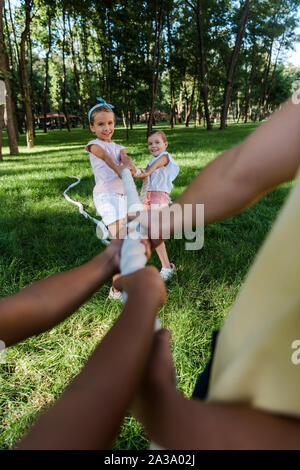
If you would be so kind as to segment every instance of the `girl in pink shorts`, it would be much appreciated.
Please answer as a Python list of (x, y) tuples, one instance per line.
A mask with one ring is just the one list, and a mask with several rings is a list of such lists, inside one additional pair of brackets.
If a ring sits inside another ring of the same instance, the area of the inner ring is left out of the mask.
[[(173, 187), (172, 183), (179, 173), (179, 167), (174, 160), (166, 150), (168, 145), (165, 133), (161, 131), (153, 131), (148, 138), (148, 148), (153, 157), (148, 164), (146, 170), (140, 168), (140, 174), (135, 177), (140, 178), (144, 178), (149, 177), (149, 185), (144, 202), (145, 209), (157, 209), (169, 205), (170, 201), (169, 194)], [(176, 268), (174, 264), (169, 262), (169, 260), (164, 242), (156, 248), (156, 250), (162, 264), (161, 275), (164, 280), (166, 280), (174, 274)]]

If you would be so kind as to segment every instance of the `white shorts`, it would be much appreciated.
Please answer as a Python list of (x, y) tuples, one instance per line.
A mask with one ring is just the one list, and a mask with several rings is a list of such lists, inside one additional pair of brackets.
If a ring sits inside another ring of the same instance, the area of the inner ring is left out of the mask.
[(126, 217), (127, 213), (127, 204), (125, 196), (117, 193), (101, 193), (93, 192), (93, 198), (97, 211), (97, 213), (101, 216), (103, 223), (107, 226), (117, 221)]

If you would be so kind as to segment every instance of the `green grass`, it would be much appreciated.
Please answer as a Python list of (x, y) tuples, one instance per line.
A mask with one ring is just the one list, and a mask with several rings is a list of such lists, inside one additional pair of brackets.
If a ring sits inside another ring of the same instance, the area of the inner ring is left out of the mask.
[[(104, 248), (96, 237), (94, 225), (79, 214), (76, 207), (66, 202), (61, 193), (71, 182), (67, 175), (82, 176), (82, 183), (70, 192), (71, 197), (82, 201), (91, 214), (96, 215), (92, 199), (93, 175), (84, 146), (92, 137), (91, 131), (75, 129), (69, 134), (65, 131), (52, 131), (47, 134), (37, 133), (36, 146), (30, 151), (26, 150), (24, 135), (20, 142), (20, 156), (9, 156), (6, 137), (4, 136), (4, 160), (0, 165), (0, 296), (12, 295), (21, 288), (43, 277), (75, 267), (88, 260)], [(272, 224), (291, 186), (284, 184), (242, 214), (217, 224), (206, 226), (204, 248), (200, 251), (184, 251), (184, 240), (171, 240), (166, 244), (170, 260), (176, 264), (179, 273), (168, 285), (168, 301), (160, 313), (161, 323), (172, 331), (172, 346), (178, 378), (178, 387), (187, 396), (191, 395), (197, 376), (208, 361), (212, 331), (220, 328), (235, 298), (248, 269)], [(98, 342), (112, 325), (121, 310), (120, 304), (106, 301), (110, 284), (106, 284), (74, 315), (48, 332), (27, 340), (8, 350), (6, 364), (0, 365), (0, 448), (8, 450), (37, 417), (39, 412), (57, 399), (68, 383), (81, 369)], [(231, 125), (224, 133), (216, 129), (209, 133), (199, 129), (179, 127), (172, 131), (166, 126), (160, 126), (167, 134), (170, 152), (180, 166), (180, 172), (171, 195), (174, 200), (198, 172), (219, 153), (243, 140), (256, 126), (250, 125)], [(116, 128), (114, 140), (118, 143), (125, 145), (138, 166), (145, 165), (149, 158), (145, 139), (146, 129), (141, 126), (130, 132), (129, 142), (125, 140), (125, 130)], [(114, 447), (118, 449), (144, 449), (149, 445), (141, 427), (132, 417), (127, 417)], [(160, 267), (155, 253), (149, 262)]]

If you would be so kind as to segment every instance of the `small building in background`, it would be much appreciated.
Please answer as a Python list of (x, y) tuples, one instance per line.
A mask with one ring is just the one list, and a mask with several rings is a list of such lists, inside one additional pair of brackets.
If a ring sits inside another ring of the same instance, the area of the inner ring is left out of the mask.
[[(62, 112), (58, 113), (52, 112), (50, 112), (46, 114), (46, 123), (48, 130), (65, 128), (66, 126), (66, 117), (64, 113)], [(68, 115), (69, 119), (70, 127), (74, 128), (78, 126), (79, 119), (76, 115), (70, 114)], [(45, 119), (44, 114), (40, 114), (35, 117), (35, 126), (39, 128), (39, 129), (43, 129), (43, 120)]]
[[(155, 110), (154, 113), (154, 118), (155, 122), (166, 122), (170, 120), (170, 116), (168, 113), (160, 111), (161, 110)], [(149, 112), (146, 112), (140, 115), (140, 121), (143, 122), (148, 122), (149, 116)]]

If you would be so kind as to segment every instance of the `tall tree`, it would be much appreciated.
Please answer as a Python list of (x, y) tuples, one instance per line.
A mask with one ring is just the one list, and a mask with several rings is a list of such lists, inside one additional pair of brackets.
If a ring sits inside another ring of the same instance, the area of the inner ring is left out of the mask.
[(4, 117), (4, 111), (5, 95), (5, 85), (4, 80), (0, 79), (0, 161), (4, 160), (3, 159), (2, 152), (2, 132)]
[(52, 42), (51, 24), (52, 18), (52, 14), (50, 5), (48, 4), (46, 8), (47, 8), (46, 15), (47, 19), (48, 39), (48, 45), (45, 60), (45, 72), (44, 79), (43, 102), (43, 112), (44, 116), (43, 123), (43, 129), (46, 134), (47, 130), (47, 119), (48, 103), (49, 81), (49, 57), (51, 52)]
[[(22, 110), (21, 115), (18, 111), (17, 100), (16, 98), (17, 94), (17, 89), (19, 89), (22, 97), (24, 94), (23, 89), (23, 85), (21, 65), (21, 61), (18, 41), (16, 31), (15, 25), (13, 17), (11, 4), (10, 0), (7, 0), (9, 11), (10, 22), (12, 33), (14, 48), (16, 68), (14, 71), (14, 79), (15, 81), (13, 85), (13, 97), (15, 98), (14, 107), (15, 118), (17, 121), (17, 126), (19, 134), (23, 134), (23, 117), (25, 113), (24, 108), (24, 103), (21, 99), (20, 106)], [(10, 34), (8, 37), (10, 41)]]
[(85, 128), (86, 126), (86, 121), (83, 104), (83, 99), (82, 99), (80, 82), (78, 69), (75, 51), (74, 44), (74, 42), (72, 30), (70, 18), (70, 14), (68, 14), (69, 38), (70, 36), (70, 46), (72, 58), (73, 67), (75, 83), (77, 98), (81, 121), (82, 127)]
[(221, 115), (221, 122), (220, 129), (225, 129), (229, 105), (230, 103), (232, 88), (232, 82), (234, 73), (238, 58), (239, 52), (241, 47), (242, 39), (244, 34), (245, 28), (248, 18), (251, 0), (246, 0), (243, 9), (242, 13), (239, 27), (238, 32), (236, 37), (235, 46), (231, 58), (229, 66), (227, 73), (226, 82), (224, 93), (223, 103)]
[[(9, 67), (9, 61), (5, 46), (3, 31), (3, 0), (0, 0), (0, 79), (4, 81), (6, 92), (5, 101), (6, 105), (7, 121), (7, 128), (10, 150), (10, 154), (18, 154), (17, 131), (15, 124), (14, 113), (14, 109), (11, 86)], [(4, 106), (5, 105), (1, 104), (1, 134), (2, 132), (2, 126), (4, 110)], [(3, 89), (3, 82), (2, 87)]]
[(19, 64), (17, 64), (14, 56), (9, 27), (6, 13), (5, 2), (3, 2), (3, 13), (5, 21), (6, 29), (6, 35), (8, 44), (9, 56), (9, 61), (8, 68), (10, 72), (10, 77), (9, 77), (11, 88), (13, 107), (13, 112), (14, 126), (18, 140), (18, 130), (17, 109), (17, 105), (16, 107), (17, 102), (16, 89), (17, 76), (16, 72), (18, 68)]
[(202, 17), (202, 11), (201, 7), (200, 0), (196, 0), (194, 4), (189, 0), (185, 0), (187, 4), (192, 8), (196, 17), (197, 28), (198, 38), (198, 43), (200, 62), (200, 88), (204, 106), (205, 115), (207, 130), (212, 130), (209, 107), (208, 100), (207, 72), (206, 54), (204, 42), (204, 33)]
[(62, 63), (63, 67), (62, 84), (62, 106), (63, 112), (65, 116), (66, 122), (66, 127), (68, 132), (70, 132), (70, 126), (68, 112), (66, 102), (67, 95), (66, 80), (66, 51), (65, 53), (66, 45), (66, 17), (65, 19), (66, 13), (64, 7), (62, 13), (63, 30), (62, 51)]
[(168, 11), (166, 16), (167, 28), (167, 33), (169, 53), (169, 62), (168, 66), (169, 70), (170, 86), (170, 126), (172, 130), (176, 123), (176, 117), (175, 94), (175, 86), (174, 67), (173, 63), (174, 59), (173, 46), (173, 40), (171, 31), (170, 18), (170, 12)]
[(160, 45), (161, 33), (163, 25), (164, 15), (164, 0), (160, 0), (159, 3), (160, 5), (158, 7), (158, 0), (154, 0), (155, 22), (154, 47), (153, 51), (152, 68), (152, 85), (151, 102), (148, 121), (147, 134), (148, 135), (151, 133), (153, 124), (154, 112), (154, 108), (157, 94), (159, 74), (160, 68), (160, 58), (161, 54)]
[(28, 149), (34, 146), (34, 128), (31, 97), (27, 68), (26, 47), (26, 43), (30, 28), (31, 16), (32, 0), (25, 0), (25, 27), (21, 35), (21, 41), (20, 45), (21, 53), (21, 66), (23, 82), (23, 91), (24, 93), (23, 98), (25, 106), (26, 128), (26, 137)]
[(191, 119), (192, 115), (192, 111), (194, 99), (196, 84), (196, 75), (194, 75), (192, 87), (191, 95), (189, 98), (188, 93), (187, 84), (185, 81), (184, 86), (185, 108), (185, 126), (189, 128), (189, 123)]

